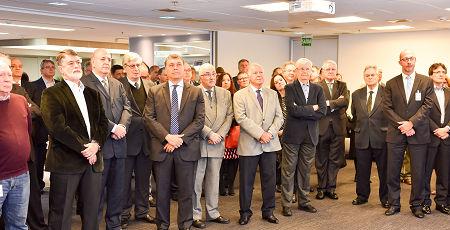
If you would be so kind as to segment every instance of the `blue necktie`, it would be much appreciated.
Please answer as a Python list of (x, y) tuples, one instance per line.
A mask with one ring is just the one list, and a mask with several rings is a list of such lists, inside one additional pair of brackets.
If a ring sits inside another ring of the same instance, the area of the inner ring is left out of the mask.
[(261, 90), (257, 89), (259, 90), (256, 90), (257, 95), (257, 99), (261, 108), (262, 111), (263, 109), (263, 99), (261, 95)]
[(179, 86), (177, 85), (173, 85), (172, 95), (171, 104), (171, 113), (170, 118), (171, 116), (170, 130), (170, 134), (178, 134), (179, 130), (178, 115), (178, 95), (176, 89)]
[(411, 94), (412, 88), (412, 80), (411, 76), (407, 76), (406, 78), (407, 82), (405, 83), (407, 83), (406, 88), (406, 97), (408, 103)]

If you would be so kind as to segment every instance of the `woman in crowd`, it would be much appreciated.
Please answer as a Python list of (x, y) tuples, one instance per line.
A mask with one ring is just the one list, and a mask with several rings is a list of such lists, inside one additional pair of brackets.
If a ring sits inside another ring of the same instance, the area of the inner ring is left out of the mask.
[[(219, 192), (221, 196), (228, 196), (226, 195), (234, 196), (234, 182), (238, 167), (238, 162), (237, 145), (237, 141), (239, 137), (239, 127), (236, 121), (234, 119), (228, 134), (225, 138), (225, 152), (220, 171)], [(230, 91), (232, 98), (235, 90), (231, 75), (225, 72), (217, 76), (216, 85), (220, 87), (224, 88)]]

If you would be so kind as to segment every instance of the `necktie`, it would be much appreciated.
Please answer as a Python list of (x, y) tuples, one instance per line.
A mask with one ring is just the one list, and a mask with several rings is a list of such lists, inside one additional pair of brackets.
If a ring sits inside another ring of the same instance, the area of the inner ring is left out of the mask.
[(367, 110), (370, 115), (372, 108), (372, 99), (373, 91), (370, 91), (369, 94), (369, 96), (367, 100)]
[(137, 81), (134, 85), (136, 89), (139, 89), (140, 86)]
[(179, 86), (177, 85), (173, 85), (172, 95), (171, 104), (171, 116), (170, 114), (171, 119), (170, 130), (170, 134), (178, 134), (179, 130), (178, 117), (178, 95), (176, 89)]
[(306, 103), (308, 101), (309, 89), (309, 85), (305, 84), (302, 84), (303, 93), (304, 93)]
[(407, 82), (406, 89), (406, 95), (407, 101), (408, 103), (411, 94), (412, 88), (412, 81), (411, 76), (407, 76), (406, 79), (406, 84)]
[(262, 111), (263, 109), (263, 99), (261, 95), (261, 90), (259, 89), (257, 90), (256, 91), (257, 95), (257, 99), (260, 105)]
[(209, 102), (211, 108), (212, 106), (212, 91), (210, 90), (206, 90), (206, 93), (207, 91)]
[(108, 84), (106, 79), (103, 79), (101, 82), (106, 91), (109, 92), (108, 88)]
[(333, 87), (333, 83), (327, 83), (330, 93), (331, 95), (332, 93)]

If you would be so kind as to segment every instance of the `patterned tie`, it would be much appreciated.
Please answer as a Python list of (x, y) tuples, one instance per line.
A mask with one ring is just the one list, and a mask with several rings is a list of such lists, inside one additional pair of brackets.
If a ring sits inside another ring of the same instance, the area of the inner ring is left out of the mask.
[(137, 81), (134, 85), (136, 89), (139, 89), (140, 87), (139, 83)]
[(106, 79), (103, 79), (101, 82), (107, 93), (108, 92), (109, 92), (108, 88), (108, 84)]
[(369, 94), (369, 96), (367, 100), (367, 110), (370, 115), (372, 108), (372, 96), (374, 92), (372, 91), (370, 91)]
[(213, 104), (212, 97), (212, 91), (210, 90), (206, 90), (206, 91), (208, 95), (209, 102), (211, 109), (212, 107), (212, 102)]
[(178, 115), (178, 95), (176, 89), (179, 86), (177, 85), (173, 85), (172, 95), (171, 104), (171, 113), (170, 118), (171, 116), (170, 130), (170, 134), (178, 134), (179, 130)]
[(411, 94), (412, 88), (412, 80), (411, 76), (407, 76), (406, 78), (407, 82), (405, 83), (407, 83), (406, 88), (406, 92), (407, 96), (406, 94), (407, 101), (408, 103)]
[(260, 105), (262, 111), (263, 109), (263, 99), (261, 95), (261, 90), (259, 89), (257, 90), (256, 91), (257, 95), (257, 99)]

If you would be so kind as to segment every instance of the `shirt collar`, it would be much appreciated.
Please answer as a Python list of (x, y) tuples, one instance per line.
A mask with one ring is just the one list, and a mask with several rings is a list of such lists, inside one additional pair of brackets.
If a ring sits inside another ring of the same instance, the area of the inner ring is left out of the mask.
[[(410, 75), (409, 76), (412, 78), (410, 79), (415, 79), (415, 75), (416, 75), (415, 71)], [(405, 80), (408, 75), (404, 74), (402, 71), (402, 76)]]
[(52, 80), (48, 81), (47, 79), (42, 76), (41, 77), (46, 85), (56, 82), (55, 81), (52, 77)]
[(134, 87), (135, 87), (135, 83), (138, 83), (139, 88), (141, 84), (141, 82), (140, 80), (142, 79), (140, 78), (135, 82), (134, 82), (127, 77), (128, 82)]
[[(176, 84), (180, 87), (183, 88), (184, 86), (184, 82), (185, 81), (181, 80)], [(171, 81), (169, 79), (168, 84), (169, 84), (169, 88), (172, 88), (173, 85), (176, 85)]]
[[(200, 84), (199, 86), (205, 93), (207, 90), (204, 86)], [(216, 91), (215, 90), (215, 86), (214, 86), (209, 90), (212, 92)]]
[(79, 85), (78, 85), (75, 83), (71, 81), (65, 81), (68, 85), (72, 91), (79, 92), (83, 92), (85, 88), (84, 84), (80, 81), (79, 80)]
[(377, 84), (374, 89), (373, 88), (372, 90), (367, 86), (366, 85), (367, 93), (368, 95), (370, 91), (374, 92), (373, 93), (373, 95), (377, 95), (376, 94), (378, 90), (379, 85)]
[(260, 90), (262, 92), (263, 87), (262, 87), (259, 89), (258, 89), (252, 85), (253, 84), (249, 84), (249, 85), (254, 92), (255, 92), (256, 94), (257, 90)]
[(328, 84), (334, 84), (335, 82), (335, 80), (333, 80), (330, 82), (325, 79), (325, 83)]
[(6, 101), (10, 99), (11, 93), (9, 93), (5, 96), (0, 96), (0, 103), (2, 101)]
[(104, 77), (99, 76), (93, 72), (92, 72), (97, 79), (101, 82), (104, 80), (108, 81), (107, 77), (103, 78)]

